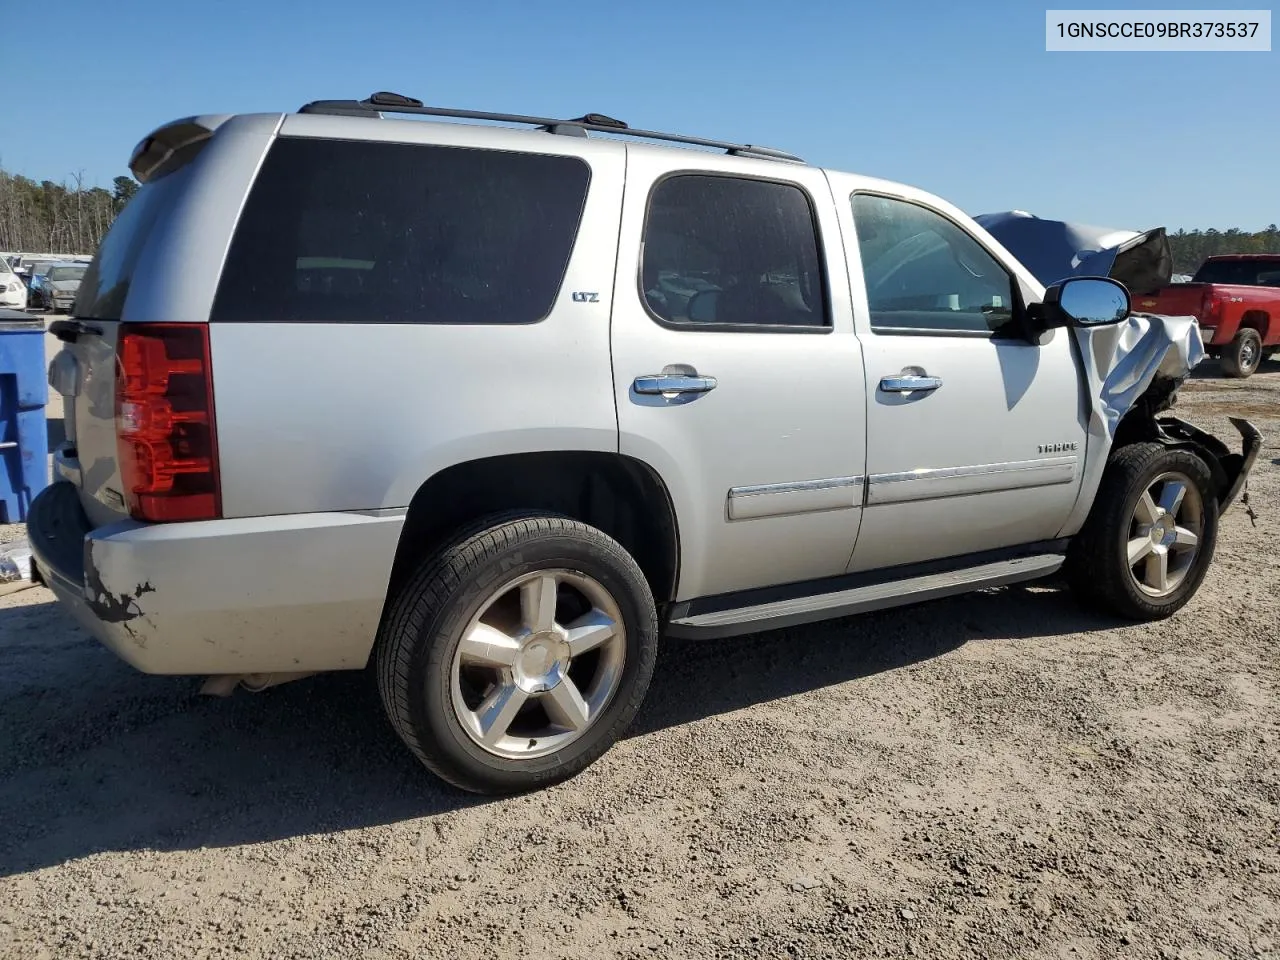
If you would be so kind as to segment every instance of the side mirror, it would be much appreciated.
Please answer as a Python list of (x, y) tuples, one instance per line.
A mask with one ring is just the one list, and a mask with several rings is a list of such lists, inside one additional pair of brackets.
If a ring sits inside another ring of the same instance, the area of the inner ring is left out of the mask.
[(1091, 327), (1120, 323), (1130, 315), (1131, 307), (1130, 295), (1124, 285), (1112, 279), (1100, 277), (1073, 277), (1052, 285), (1046, 289), (1043, 303), (1030, 305), (1029, 311), (1038, 326), (1044, 330), (1060, 327)]

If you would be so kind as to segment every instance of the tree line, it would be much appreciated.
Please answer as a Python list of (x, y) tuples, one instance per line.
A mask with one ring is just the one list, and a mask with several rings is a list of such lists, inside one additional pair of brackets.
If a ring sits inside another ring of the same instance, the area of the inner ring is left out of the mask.
[(1234, 227), (1223, 231), (1215, 229), (1168, 232), (1168, 238), (1174, 260), (1174, 273), (1193, 274), (1206, 257), (1225, 254), (1271, 253), (1280, 255), (1280, 229), (1273, 223), (1263, 230), (1251, 233)]
[[(90, 254), (94, 252), (113, 219), (138, 189), (138, 183), (128, 176), (116, 176), (111, 190), (96, 186), (85, 187), (82, 173), (61, 182), (37, 181), (0, 170), (0, 250)], [(1174, 273), (1193, 274), (1204, 259), (1210, 255), (1240, 253), (1280, 253), (1280, 229), (1273, 223), (1263, 230), (1251, 233), (1238, 228), (1170, 231), (1168, 237), (1174, 259)]]
[(86, 186), (81, 172), (61, 182), (35, 180), (0, 169), (0, 250), (89, 254), (94, 252), (114, 218), (138, 189), (138, 183), (128, 176), (115, 177), (112, 191), (99, 186)]

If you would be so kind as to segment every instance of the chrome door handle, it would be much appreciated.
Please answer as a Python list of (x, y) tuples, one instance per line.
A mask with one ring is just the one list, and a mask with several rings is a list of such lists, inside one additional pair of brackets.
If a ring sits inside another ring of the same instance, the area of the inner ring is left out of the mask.
[(886, 392), (904, 393), (918, 391), (931, 391), (936, 390), (942, 386), (942, 379), (938, 377), (910, 375), (882, 376), (879, 386), (880, 390)]
[(637, 377), (633, 383), (633, 388), (637, 394), (652, 395), (681, 394), (702, 394), (713, 390), (717, 385), (717, 378), (705, 376), (671, 375), (649, 375)]

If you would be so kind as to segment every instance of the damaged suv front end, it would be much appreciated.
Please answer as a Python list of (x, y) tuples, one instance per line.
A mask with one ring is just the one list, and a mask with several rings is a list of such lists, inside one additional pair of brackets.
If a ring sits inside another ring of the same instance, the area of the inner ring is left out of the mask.
[[(1107, 451), (1136, 443), (1151, 442), (1196, 453), (1210, 468), (1221, 514), (1239, 499), (1248, 508), (1247, 479), (1264, 442), (1256, 426), (1242, 418), (1227, 418), (1241, 436), (1241, 450), (1235, 453), (1223, 440), (1167, 412), (1175, 405), (1178, 389), (1207, 355), (1196, 318), (1132, 313), (1122, 324), (1073, 329), (1088, 387), (1090, 444)], [(1124, 284), (1134, 298), (1167, 285), (1172, 278), (1173, 260), (1164, 228), (1142, 232), (1112, 229), (1038, 218), (1018, 210), (975, 217), (979, 224), (1014, 255), (1046, 286), (1073, 276), (1104, 276)], [(1109, 457), (1090, 458), (1074, 520), (1083, 523)]]

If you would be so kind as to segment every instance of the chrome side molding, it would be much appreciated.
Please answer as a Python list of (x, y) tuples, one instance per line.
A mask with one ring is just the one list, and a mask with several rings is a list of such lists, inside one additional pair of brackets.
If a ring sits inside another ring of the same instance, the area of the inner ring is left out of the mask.
[(742, 520), (830, 510), (846, 509), (862, 506), (865, 476), (851, 476), (734, 487), (728, 491), (726, 511), (729, 520)]
[(905, 472), (874, 474), (868, 478), (867, 505), (871, 506), (1072, 483), (1076, 478), (1080, 458), (1074, 456), (964, 466), (920, 469)]

